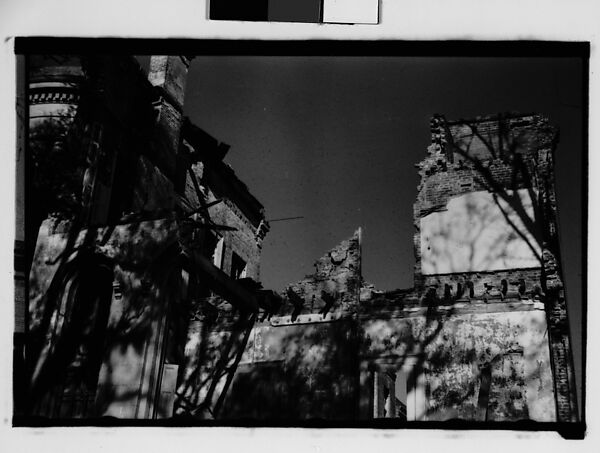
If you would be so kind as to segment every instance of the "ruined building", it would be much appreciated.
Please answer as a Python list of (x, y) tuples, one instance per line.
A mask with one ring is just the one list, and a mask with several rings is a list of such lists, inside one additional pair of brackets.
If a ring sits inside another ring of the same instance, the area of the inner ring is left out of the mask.
[[(223, 161), (227, 147), (181, 116), (188, 57), (152, 57), (148, 77), (131, 57), (88, 57), (29, 60), (29, 174), (27, 196), (47, 197), (42, 204), (26, 198), (24, 241), (17, 244), (17, 292), (16, 311), (22, 331), (24, 388), (15, 413), (55, 418), (112, 416), (127, 419), (181, 418), (187, 420), (349, 420), (396, 419), (400, 421), (577, 421), (577, 407), (559, 254), (553, 168), (557, 131), (540, 115), (502, 115), (453, 122), (436, 115), (431, 121), (432, 143), (418, 169), (421, 179), (414, 208), (416, 266), (414, 288), (383, 292), (364, 281), (361, 271), (361, 230), (316, 261), (314, 273), (276, 293), (261, 288), (259, 269), (261, 242), (269, 228), (261, 205)], [(45, 168), (48, 152), (54, 153), (63, 174), (58, 182)], [(16, 370), (20, 355), (16, 341)]]
[(228, 147), (182, 117), (183, 97), (189, 61), (186, 57), (152, 57), (148, 77), (133, 58), (100, 56), (78, 58), (30, 56), (28, 62), (29, 136), (25, 220), (25, 242), (18, 245), (20, 271), (29, 273), (28, 285), (17, 280), (17, 291), (28, 292), (28, 310), (17, 302), (16, 311), (27, 323), (23, 366), (28, 383), (14, 410), (18, 413), (55, 418), (110, 416), (125, 418), (152, 418), (172, 416), (177, 383), (187, 374), (184, 348), (188, 334), (195, 338), (198, 321), (205, 315), (204, 300), (230, 300), (238, 314), (251, 318), (258, 307), (267, 307), (273, 298), (258, 285), (261, 242), (268, 229), (262, 206), (223, 161)]
[(415, 284), (412, 289), (383, 292), (364, 282), (361, 273), (361, 230), (317, 261), (315, 274), (285, 288), (283, 305), (277, 314), (255, 324), (224, 405), (229, 417), (356, 419), (394, 418), (406, 421), (438, 421), (459, 419), (477, 421), (516, 421), (523, 420), (575, 422), (578, 418), (563, 287), (560, 274), (553, 172), (553, 155), (558, 132), (540, 115), (501, 115), (453, 122), (436, 115), (431, 121), (432, 143), (418, 168), (421, 179), (414, 208)]

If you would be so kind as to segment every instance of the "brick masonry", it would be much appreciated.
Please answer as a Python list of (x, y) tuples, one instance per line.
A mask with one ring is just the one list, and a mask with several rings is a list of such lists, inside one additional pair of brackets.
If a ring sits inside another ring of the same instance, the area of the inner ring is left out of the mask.
[[(283, 302), (278, 312), (260, 316), (251, 329), (237, 369), (219, 415), (224, 419), (246, 417), (262, 420), (289, 420), (309, 418), (324, 418), (330, 420), (345, 420), (358, 418), (356, 395), (358, 391), (358, 328), (356, 318), (361, 277), (360, 230), (351, 237), (336, 246), (315, 262), (315, 273), (298, 282), (289, 285), (284, 292)], [(223, 312), (223, 322), (215, 324), (210, 330), (207, 351), (222, 350), (235, 331)]]
[[(41, 378), (30, 413), (50, 417), (80, 417), (108, 415), (125, 418), (162, 418), (172, 416), (175, 397), (175, 382), (185, 369), (184, 350), (186, 332), (194, 333), (197, 322), (194, 317), (212, 283), (206, 275), (197, 271), (190, 257), (197, 248), (212, 263), (212, 250), (207, 249), (209, 233), (219, 232), (226, 238), (220, 276), (225, 285), (242, 285), (227, 281), (234, 252), (246, 262), (246, 284), (258, 285), (261, 241), (268, 229), (262, 207), (230, 168), (213, 156), (219, 154), (205, 143), (199, 143), (188, 127), (183, 133), (184, 119), (181, 112), (189, 59), (177, 56), (151, 58), (149, 82), (132, 57), (98, 56), (81, 59), (84, 75), (77, 116), (84, 126), (91, 164), (84, 172), (87, 197), (84, 212), (91, 221), (48, 219), (37, 233), (37, 246), (30, 275), (28, 336), (35, 347), (29, 361), (34, 376), (50, 376), (54, 345), (64, 334), (88, 327), (69, 323), (79, 311), (67, 303), (70, 297), (79, 298), (77, 262), (79, 254), (89, 256), (92, 263), (110, 274), (110, 279), (100, 281), (102, 288), (88, 285), (90, 291), (98, 290), (103, 296), (97, 300), (105, 308), (106, 324), (97, 331), (104, 349), (78, 357), (67, 368), (72, 371), (82, 364), (92, 363), (89, 382), (83, 394), (77, 382), (68, 383), (59, 369), (51, 379)], [(68, 309), (62, 322), (56, 313), (63, 303)], [(34, 102), (45, 102), (55, 97), (40, 93)], [(218, 199), (222, 201), (203, 211), (202, 206)], [(70, 102), (76, 99), (60, 97), (57, 101)]]
[(518, 287), (517, 282), (522, 281), (534, 292), (528, 294), (545, 302), (556, 405), (557, 421), (576, 421), (578, 416), (565, 301), (558, 256), (559, 252), (553, 166), (553, 154), (558, 138), (558, 132), (544, 116), (509, 114), (458, 121), (448, 121), (442, 116), (434, 116), (431, 121), (432, 143), (428, 150), (428, 156), (418, 165), (421, 181), (414, 209), (415, 221), (415, 252), (417, 259), (415, 270), (415, 285), (434, 286), (438, 294), (441, 286), (448, 284), (454, 286), (456, 280), (468, 280), (470, 276), (449, 275), (422, 276), (420, 266), (420, 218), (435, 210), (443, 209), (451, 197), (478, 190), (500, 191), (527, 188), (537, 195), (537, 210), (533, 222), (538, 230), (537, 236), (543, 251), (539, 269), (518, 269), (492, 273), (476, 274), (475, 288), (490, 287), (497, 293), (499, 280), (506, 279), (510, 288)]
[[(374, 369), (396, 372), (410, 361), (421, 374), (425, 395), (422, 420), (442, 420), (453, 418), (487, 421), (513, 421), (527, 419), (539, 421), (573, 420), (573, 408), (564, 404), (563, 394), (572, 390), (568, 376), (568, 343), (564, 343), (566, 313), (559, 308), (548, 312), (548, 286), (560, 284), (546, 249), (543, 259), (544, 267), (429, 275), (420, 275), (418, 259), (414, 288), (383, 292), (362, 281), (359, 231), (316, 261), (314, 273), (284, 288), (281, 306), (277, 312), (263, 312), (251, 326), (246, 325), (247, 343), (235, 343), (243, 352), (228, 388), (222, 383), (219, 391), (227, 391), (219, 406), (219, 418), (251, 417), (261, 419), (320, 417), (331, 419), (371, 419), (374, 415)], [(495, 182), (506, 188), (534, 188), (530, 179), (515, 177), (512, 166), (501, 158), (485, 164), (494, 181), (483, 181), (469, 162), (451, 162), (435, 148), (436, 134), (430, 154), (420, 166), (422, 178), (415, 210), (415, 220), (444, 206), (452, 197), (478, 190), (488, 190)], [(213, 300), (214, 312), (200, 315), (197, 331), (204, 331), (207, 359), (202, 375), (206, 377), (219, 362), (218, 350), (229, 350), (228, 344), (241, 333), (235, 322), (241, 318), (228, 304)], [(515, 117), (510, 120), (522, 128), (519, 138), (533, 123), (542, 130), (552, 132), (539, 117), (527, 117), (524, 122)], [(540, 164), (525, 155), (524, 160), (530, 173)], [(542, 137), (538, 141), (524, 138), (522, 143), (540, 143), (546, 146), (554, 140)], [(485, 369), (491, 369), (489, 390), (483, 390)], [(200, 390), (195, 397), (219, 399), (208, 392)], [(547, 189), (536, 187), (541, 199), (549, 198)], [(547, 159), (552, 154), (538, 149), (537, 158)], [(480, 131), (497, 131), (499, 127), (486, 124)], [(464, 133), (464, 128), (454, 123), (453, 128)], [(188, 340), (198, 348), (193, 335)], [(417, 229), (417, 258), (419, 234)]]
[[(275, 306), (252, 314), (211, 290), (209, 278), (184, 262), (178, 247), (198, 248), (207, 260), (212, 260), (209, 235), (221, 235), (225, 243), (221, 271), (211, 274), (251, 293), (259, 288), (261, 240), (268, 230), (262, 206), (222, 160), (228, 147), (187, 124), (181, 114), (188, 61), (182, 56), (152, 58), (149, 83), (130, 58), (98, 57), (82, 62), (97, 94), (98, 107), (89, 112), (105, 135), (94, 138), (94, 146), (108, 157), (93, 169), (103, 181), (102, 193), (90, 186), (91, 213), (117, 225), (85, 227), (51, 219), (42, 225), (30, 278), (29, 292), (30, 330), (42, 349), (52, 346), (58, 316), (46, 297), (64, 260), (61, 251), (84, 243), (99, 259), (98, 270), (112, 266), (107, 341), (100, 368), (95, 414), (145, 418), (168, 417), (172, 412), (208, 418), (302, 418), (353, 419), (374, 417), (374, 391), (382, 402), (375, 373), (398, 371), (408, 359), (423, 376), (426, 419), (577, 421), (577, 410), (557, 234), (552, 155), (558, 132), (540, 115), (507, 115), (451, 122), (438, 115), (431, 120), (432, 143), (424, 160), (417, 166), (421, 179), (414, 208), (416, 265), (414, 288), (381, 292), (361, 279), (361, 230), (316, 261), (314, 273), (286, 287)], [(541, 264), (535, 267), (424, 275), (421, 266), (421, 219), (446, 207), (452, 198), (478, 191), (500, 192), (528, 189), (537, 207), (532, 230), (542, 249)], [(234, 253), (246, 263), (246, 281), (229, 282)], [(165, 368), (177, 374), (177, 388), (161, 388)], [(214, 202), (205, 215), (201, 213), (204, 204)], [(484, 375), (491, 369), (487, 392)], [(61, 102), (72, 102), (74, 98), (58, 97)], [(39, 95), (37, 102), (55, 98)], [(51, 394), (42, 401), (52, 403)]]

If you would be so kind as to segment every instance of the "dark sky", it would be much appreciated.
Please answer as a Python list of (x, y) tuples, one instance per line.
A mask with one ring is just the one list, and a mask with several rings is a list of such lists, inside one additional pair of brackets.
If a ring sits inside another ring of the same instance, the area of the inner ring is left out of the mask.
[(312, 272), (314, 261), (361, 226), (363, 230), (363, 276), (382, 290), (413, 286), (413, 206), (418, 180), (414, 165), (424, 157), (430, 140), (429, 119), (433, 113), (444, 113), (449, 120), (508, 111), (545, 113), (560, 130), (561, 138), (556, 157), (557, 190), (563, 263), (575, 353), (581, 355), (582, 151), (582, 111), (581, 60), (576, 58), (328, 57), (265, 57), (201, 56), (192, 60), (186, 93), (186, 116), (218, 139), (232, 145), (226, 160), (266, 208), (267, 219), (302, 216), (301, 220), (273, 222), (263, 248), (261, 275), (264, 287), (278, 290)]

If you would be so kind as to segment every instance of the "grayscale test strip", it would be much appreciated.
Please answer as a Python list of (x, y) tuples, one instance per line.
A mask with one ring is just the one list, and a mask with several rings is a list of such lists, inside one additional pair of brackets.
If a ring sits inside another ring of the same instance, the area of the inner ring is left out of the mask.
[(379, 0), (211, 0), (209, 14), (210, 20), (226, 20), (249, 21), (321, 23), (356, 24), (377, 24), (379, 19)]

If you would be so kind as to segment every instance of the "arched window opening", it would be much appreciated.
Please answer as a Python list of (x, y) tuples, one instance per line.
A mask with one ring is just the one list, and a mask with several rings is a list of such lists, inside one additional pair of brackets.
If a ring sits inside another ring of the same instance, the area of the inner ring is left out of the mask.
[(59, 303), (52, 317), (46, 345), (38, 361), (38, 366), (41, 370), (37, 390), (41, 396), (33, 410), (35, 415), (63, 418), (80, 418), (94, 415), (94, 403), (99, 372), (103, 357), (106, 330), (112, 295), (113, 269), (102, 257), (90, 256), (80, 258), (77, 265), (73, 267), (72, 275), (68, 277), (58, 299)]

